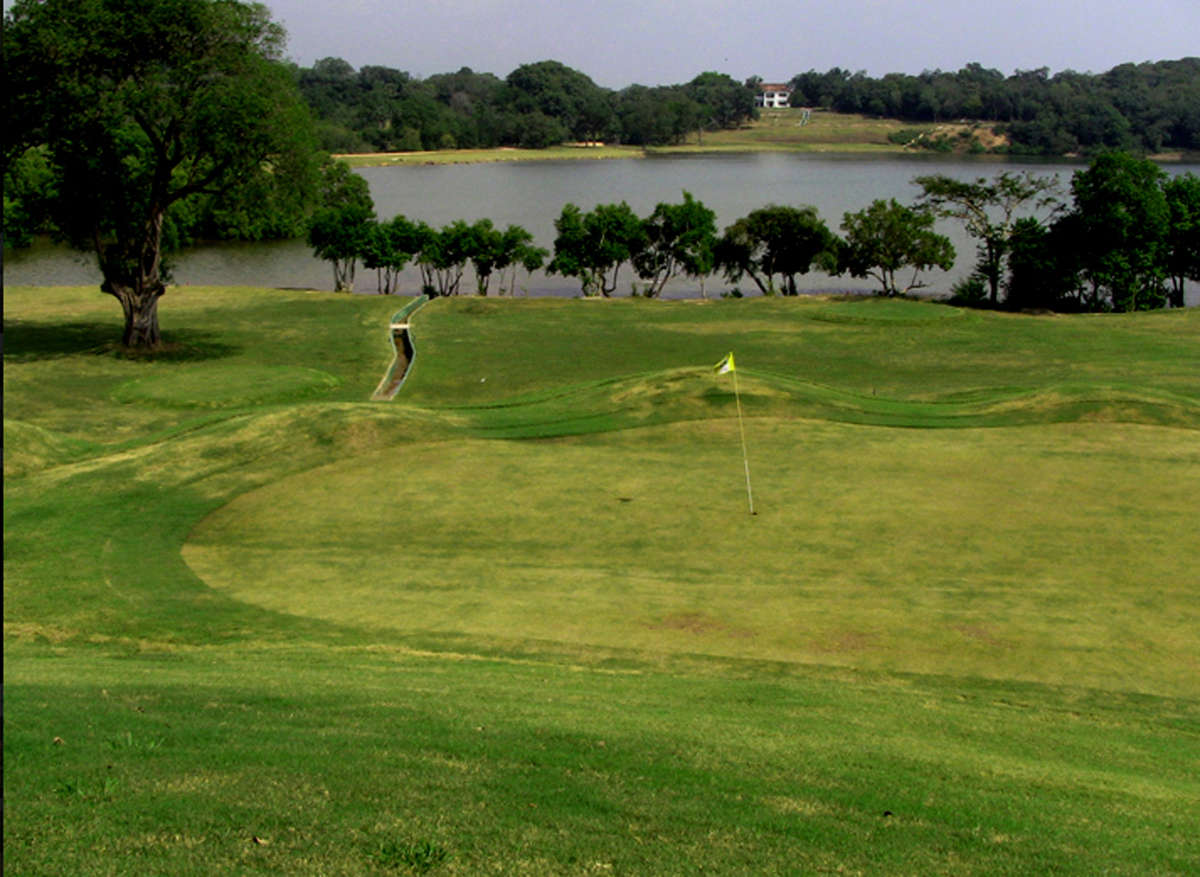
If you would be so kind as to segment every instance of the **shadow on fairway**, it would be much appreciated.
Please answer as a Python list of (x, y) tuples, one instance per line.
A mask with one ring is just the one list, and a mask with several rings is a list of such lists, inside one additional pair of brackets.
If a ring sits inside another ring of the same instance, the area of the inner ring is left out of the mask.
[(174, 362), (203, 361), (223, 358), (239, 352), (239, 348), (222, 341), (219, 333), (187, 328), (174, 329), (164, 333), (164, 343), (161, 349), (154, 351), (125, 350), (120, 344), (121, 328), (119, 322), (106, 321), (42, 322), (7, 318), (3, 323), (5, 360), (16, 362), (32, 362), (82, 354), (140, 360)]

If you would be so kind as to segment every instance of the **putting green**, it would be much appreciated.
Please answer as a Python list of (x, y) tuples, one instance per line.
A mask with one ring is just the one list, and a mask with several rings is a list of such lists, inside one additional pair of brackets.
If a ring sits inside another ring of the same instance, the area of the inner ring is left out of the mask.
[(939, 323), (951, 320), (958, 320), (977, 316), (962, 308), (944, 307), (930, 307), (925, 303), (901, 299), (877, 298), (855, 298), (843, 301), (832, 301), (813, 307), (803, 315), (811, 319), (840, 323), (865, 324), (879, 324), (889, 326), (906, 326)]
[[(184, 559), (209, 585), (239, 600), (282, 612), (370, 628), (480, 637), (490, 642), (545, 642), (671, 653), (692, 653), (1059, 682), (1152, 691), (1194, 690), (1200, 611), (1192, 562), (1200, 546), (1187, 522), (1200, 486), (1200, 450), (1191, 431), (1079, 424), (1017, 429), (936, 431), (898, 430), (812, 422), (756, 420), (748, 424), (757, 515), (749, 516), (735, 422), (691, 423), (545, 442), (453, 441), (398, 447), (302, 473), (244, 495), (200, 522), (185, 546)], [(1109, 512), (1113, 501), (1134, 503), (1143, 526), (1130, 533)]]

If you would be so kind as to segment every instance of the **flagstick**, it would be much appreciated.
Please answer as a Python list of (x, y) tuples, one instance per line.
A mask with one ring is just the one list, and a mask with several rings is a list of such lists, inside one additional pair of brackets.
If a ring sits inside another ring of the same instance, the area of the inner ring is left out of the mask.
[(744, 427), (736, 367), (732, 370), (739, 425), (746, 481), (749, 511), (752, 516), (756, 515), (753, 500)]

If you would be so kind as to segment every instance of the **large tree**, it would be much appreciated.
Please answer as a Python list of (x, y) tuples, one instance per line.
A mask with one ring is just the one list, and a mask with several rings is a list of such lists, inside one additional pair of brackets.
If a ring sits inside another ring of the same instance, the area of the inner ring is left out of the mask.
[(543, 262), (547, 251), (533, 246), (533, 235), (521, 226), (509, 224), (503, 231), (494, 227), (491, 219), (480, 219), (470, 227), (472, 238), (469, 258), (475, 270), (478, 295), (488, 296), (492, 274), (500, 275), (500, 295), (504, 293), (504, 275), (506, 270), (517, 265), (532, 265), (531, 270), (536, 270)]
[(735, 128), (757, 117), (754, 99), (755, 91), (726, 74), (709, 71), (697, 76), (683, 88), (688, 96), (704, 109), (700, 124), (722, 129)]
[(991, 179), (979, 178), (972, 182), (961, 181), (942, 174), (916, 177), (915, 181), (923, 190), (921, 203), (932, 208), (937, 215), (962, 221), (968, 234), (979, 241), (976, 273), (988, 282), (991, 304), (997, 304), (1005, 257), (1009, 251), (1014, 225), (1019, 213), (1030, 208), (1048, 208), (1058, 203), (1054, 195), (1058, 182), (1056, 177), (1038, 177), (1028, 172), (1017, 174), (1006, 171)]
[(644, 293), (648, 297), (657, 297), (671, 278), (679, 274), (695, 277), (702, 277), (710, 273), (714, 266), (714, 253), (717, 241), (715, 220), (716, 213), (694, 198), (690, 192), (683, 191), (683, 202), (679, 204), (659, 203), (651, 215), (643, 223), (646, 239), (645, 247), (634, 257), (634, 266), (640, 278), (648, 282)]
[(361, 258), (370, 260), (368, 267), (379, 267), (378, 257), (383, 257), (377, 246), (384, 240), (374, 236), (374, 207), (366, 180), (342, 162), (330, 159), (322, 168), (319, 205), (310, 222), (307, 239), (317, 257), (330, 262), (333, 270), (335, 292), (353, 292), (357, 261)]
[(593, 211), (585, 213), (575, 204), (568, 203), (555, 223), (557, 234), (554, 244), (554, 255), (547, 268), (548, 273), (579, 277), (583, 296), (601, 295), (608, 298), (616, 290), (620, 267), (635, 258), (646, 245), (645, 231), (641, 221), (623, 200), (618, 204), (598, 205)]
[(750, 212), (727, 228), (717, 248), (717, 260), (731, 282), (736, 282), (744, 275), (749, 275), (764, 295), (773, 295), (780, 291), (785, 295), (798, 295), (797, 276), (805, 274), (814, 266), (831, 274), (838, 270), (838, 241), (814, 208), (770, 205)]
[[(842, 227), (846, 237), (841, 263), (854, 277), (871, 277), (880, 281), (883, 295), (896, 296), (924, 286), (918, 279), (919, 273), (932, 267), (948, 270), (953, 266), (955, 251), (949, 239), (932, 231), (935, 219), (928, 209), (906, 207), (891, 199), (875, 201), (862, 211), (844, 213)], [(910, 279), (902, 288), (897, 280), (897, 274), (910, 267), (914, 270)]]
[(542, 61), (520, 65), (508, 75), (501, 99), (517, 113), (535, 118), (541, 113), (557, 121), (566, 134), (578, 140), (602, 140), (614, 124), (615, 114), (610, 92), (594, 83), (588, 76), (557, 61)]
[(1036, 217), (1021, 217), (1015, 222), (1009, 239), (1008, 274), (1005, 304), (1011, 310), (1041, 309), (1062, 310), (1078, 310), (1086, 306), (1080, 294), (1078, 244), (1079, 230), (1076, 216), (1065, 216), (1047, 227)]
[(1159, 308), (1167, 303), (1166, 283), (1170, 210), (1163, 188), (1165, 173), (1151, 161), (1118, 152), (1098, 156), (1088, 168), (1073, 175), (1071, 186), (1074, 199), (1074, 217), (1079, 229), (1080, 258), (1083, 278), (1091, 287), (1091, 296), (1096, 307), (1104, 303), (1116, 311), (1129, 311)]
[(1171, 283), (1171, 306), (1183, 307), (1186, 280), (1200, 281), (1200, 178), (1190, 172), (1170, 180), (1164, 187), (1169, 212), (1170, 222), (1167, 239), (1167, 268)]
[(172, 213), (191, 200), (218, 195), (259, 175), (277, 174), (294, 164), (281, 156), (312, 151), (310, 116), (299, 98), (290, 70), (279, 61), (285, 36), (263, 5), (227, 0), (16, 0), (5, 19), (5, 157), (15, 152), (18, 144), (44, 144), (58, 183), (51, 213), (55, 227), (71, 245), (95, 252), (103, 278), (102, 290), (120, 301), (125, 318), (124, 345), (152, 349), (161, 343), (157, 306), (171, 275), (164, 257), (172, 243)]

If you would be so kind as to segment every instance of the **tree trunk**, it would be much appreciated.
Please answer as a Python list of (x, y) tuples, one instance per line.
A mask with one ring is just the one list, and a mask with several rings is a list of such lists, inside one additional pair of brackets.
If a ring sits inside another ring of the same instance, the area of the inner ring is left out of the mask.
[(1002, 269), (1003, 250), (995, 241), (985, 240), (984, 249), (984, 257), (982, 261), (982, 272), (988, 282), (990, 303), (994, 307), (998, 305), (998, 298)]
[(166, 290), (159, 284), (149, 289), (138, 290), (127, 287), (110, 285), (105, 290), (118, 299), (123, 309), (124, 319), (123, 345), (128, 348), (152, 350), (159, 348), (162, 342), (157, 311), (159, 299)]
[(1185, 278), (1181, 275), (1171, 277), (1171, 291), (1169, 297), (1169, 306), (1175, 308), (1182, 308), (1185, 304), (1184, 294), (1185, 290)]
[(353, 291), (356, 265), (356, 257), (342, 260), (336, 259), (332, 260), (334, 277), (335, 292), (342, 292), (349, 293)]

